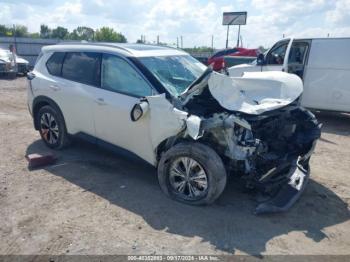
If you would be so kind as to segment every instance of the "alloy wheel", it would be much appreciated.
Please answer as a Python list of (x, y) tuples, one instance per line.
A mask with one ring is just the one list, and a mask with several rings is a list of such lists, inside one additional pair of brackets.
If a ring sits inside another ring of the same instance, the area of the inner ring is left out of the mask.
[(208, 178), (206, 173), (202, 166), (195, 160), (189, 157), (178, 157), (171, 165), (169, 171), (169, 181), (170, 185), (174, 192), (178, 194), (185, 199), (190, 200), (195, 200), (204, 197), (207, 192), (208, 186)]
[(52, 114), (48, 113), (43, 113), (40, 120), (40, 127), (42, 136), (46, 142), (50, 144), (54, 144), (58, 141), (59, 135), (59, 130), (57, 122)]

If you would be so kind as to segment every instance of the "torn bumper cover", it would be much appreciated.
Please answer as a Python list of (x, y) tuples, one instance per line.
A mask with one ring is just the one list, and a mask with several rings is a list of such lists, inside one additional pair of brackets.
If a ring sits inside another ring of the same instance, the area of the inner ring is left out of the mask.
[(260, 215), (258, 214), (281, 212), (287, 211), (291, 207), (292, 207), (302, 194), (305, 189), (309, 179), (310, 175), (310, 169), (308, 164), (310, 156), (314, 149), (316, 142), (314, 142), (312, 147), (306, 156), (298, 158), (291, 166), (288, 173), (286, 175), (287, 180), (280, 188), (274, 196), (263, 202), (258, 205), (255, 210), (255, 214)]

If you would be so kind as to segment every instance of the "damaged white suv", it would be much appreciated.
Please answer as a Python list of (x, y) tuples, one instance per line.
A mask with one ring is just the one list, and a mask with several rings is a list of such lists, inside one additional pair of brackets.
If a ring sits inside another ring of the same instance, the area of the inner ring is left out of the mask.
[(66, 146), (73, 135), (82, 135), (93, 139), (98, 143), (113, 145), (126, 149), (157, 167), (160, 186), (165, 193), (176, 200), (195, 205), (212, 203), (224, 190), (228, 175), (237, 175), (246, 181), (246, 186), (265, 196), (265, 201), (257, 206), (256, 213), (283, 211), (289, 208), (301, 194), (309, 177), (309, 159), (320, 133), (320, 126), (312, 113), (300, 107), (298, 99), (302, 93), (302, 82), (296, 75), (279, 72), (247, 73), (240, 77), (231, 77), (214, 72), (184, 52), (174, 49), (156, 46), (127, 44), (95, 43), (80, 43), (44, 47), (33, 71), (29, 74), (28, 103), (35, 127), (48, 147), (60, 149)]

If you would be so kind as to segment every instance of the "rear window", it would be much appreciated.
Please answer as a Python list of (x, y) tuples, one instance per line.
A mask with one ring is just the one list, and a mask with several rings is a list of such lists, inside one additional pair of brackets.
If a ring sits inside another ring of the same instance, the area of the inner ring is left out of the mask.
[[(62, 64), (64, 57), (65, 53), (63, 52), (55, 52), (49, 59), (46, 64), (48, 72), (52, 75), (57, 76), (61, 76), (61, 72)], [(37, 60), (38, 60), (41, 58), (39, 57)]]
[(96, 86), (100, 86), (100, 66), (101, 54), (97, 53), (87, 52), (67, 52), (63, 63), (62, 72), (62, 77), (70, 80), (89, 85)]

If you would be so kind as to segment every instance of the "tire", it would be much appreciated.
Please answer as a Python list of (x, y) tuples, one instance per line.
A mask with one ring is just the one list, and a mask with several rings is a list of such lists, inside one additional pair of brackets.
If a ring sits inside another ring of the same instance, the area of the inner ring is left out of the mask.
[[(200, 143), (189, 142), (187, 143), (181, 143), (176, 145), (163, 154), (158, 165), (158, 178), (160, 186), (163, 192), (171, 198), (183, 203), (194, 205), (205, 205), (213, 203), (222, 193), (225, 189), (227, 177), (226, 170), (222, 161), (218, 154), (210, 147)], [(195, 180), (193, 181), (187, 175), (185, 190), (183, 187), (183, 174), (186, 169), (184, 162), (191, 162), (193, 167), (189, 173), (194, 175)], [(189, 184), (197, 189), (197, 195), (191, 193)], [(204, 179), (201, 167), (207, 179)], [(177, 175), (182, 172), (181, 176)]]
[(59, 110), (49, 105), (41, 107), (36, 116), (36, 120), (38, 124), (39, 130), (40, 135), (45, 144), (50, 148), (55, 149), (62, 149), (67, 146), (68, 146), (70, 142), (68, 134), (66, 128), (65, 122), (63, 117)]

